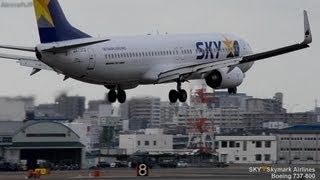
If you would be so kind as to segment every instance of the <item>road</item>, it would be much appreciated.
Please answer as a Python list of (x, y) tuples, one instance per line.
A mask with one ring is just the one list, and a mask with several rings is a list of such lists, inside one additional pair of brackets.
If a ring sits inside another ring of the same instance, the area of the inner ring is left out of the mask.
[[(119, 169), (117, 168), (109, 168), (105, 170), (100, 170), (100, 177), (95, 178), (91, 176), (92, 172), (87, 170), (73, 171), (57, 171), (53, 172), (49, 175), (42, 176), (41, 179), (54, 179), (58, 180), (65, 179), (111, 179), (127, 180), (136, 179), (153, 180), (151, 179), (160, 180), (175, 180), (180, 179), (195, 180), (199, 179), (200, 180), (271, 180), (271, 174), (266, 172), (260, 172), (250, 173), (248, 166), (231, 166), (233, 167), (221, 168), (185, 168), (163, 169), (159, 168), (151, 169), (148, 177), (137, 177), (134, 169), (126, 168)], [(0, 172), (0, 179), (11, 180), (26, 179), (27, 172)], [(317, 167), (317, 175), (319, 178), (319, 170)]]

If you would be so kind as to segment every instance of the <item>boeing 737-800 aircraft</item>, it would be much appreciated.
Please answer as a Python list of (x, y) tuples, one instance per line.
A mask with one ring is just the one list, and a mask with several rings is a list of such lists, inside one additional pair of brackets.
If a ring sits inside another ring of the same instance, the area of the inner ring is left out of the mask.
[(31, 75), (37, 73), (41, 70), (51, 70), (64, 75), (65, 79), (72, 78), (83, 82), (102, 85), (109, 89), (108, 98), (111, 103), (117, 101), (123, 104), (126, 100), (126, 94), (124, 90), (134, 88), (140, 85), (156, 84), (177, 82), (177, 89), (169, 91), (169, 98), (172, 103), (179, 101), (184, 103), (187, 99), (187, 92), (181, 88), (181, 83), (196, 79), (204, 79), (209, 87), (216, 89), (228, 89), (228, 93), (237, 93), (237, 87), (242, 83), (246, 73), (252, 66), (254, 62), (260, 60), (307, 48), (312, 41), (312, 37), (306, 11), (304, 11), (304, 42), (260, 53), (254, 54), (249, 44), (243, 39), (232, 35), (219, 33), (213, 34), (167, 35), (152, 35), (125, 37), (94, 38), (69, 24), (57, 0), (33, 0), (41, 44), (34, 47), (27, 47), (0, 45), (0, 48), (34, 52), (36, 57), (28, 57), (6, 54), (0, 54), (0, 58), (4, 58), (17, 60), (21, 65), (33, 68)]

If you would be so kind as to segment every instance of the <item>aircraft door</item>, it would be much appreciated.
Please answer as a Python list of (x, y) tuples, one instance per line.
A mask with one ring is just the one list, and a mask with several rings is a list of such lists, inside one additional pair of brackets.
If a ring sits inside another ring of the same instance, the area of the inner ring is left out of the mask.
[(88, 48), (89, 58), (89, 63), (87, 69), (88, 71), (93, 70), (94, 70), (96, 63), (96, 55), (93, 49), (92, 48)]
[(176, 47), (178, 48), (175, 48), (176, 58), (177, 61), (180, 61), (184, 59), (182, 52), (183, 48), (182, 47), (180, 48)]
[(186, 55), (184, 53), (185, 51), (183, 47), (181, 47), (180, 50), (179, 54), (180, 52), (180, 59), (183, 60), (185, 59), (184, 55)]

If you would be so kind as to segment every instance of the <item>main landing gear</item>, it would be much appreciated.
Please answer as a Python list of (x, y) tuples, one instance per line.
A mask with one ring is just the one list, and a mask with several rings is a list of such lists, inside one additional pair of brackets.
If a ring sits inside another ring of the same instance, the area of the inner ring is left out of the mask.
[(229, 88), (228, 91), (229, 94), (237, 94), (237, 87), (233, 88)]
[(183, 89), (181, 87), (181, 83), (179, 80), (177, 83), (177, 90), (170, 90), (169, 95), (169, 99), (171, 103), (176, 103), (178, 99), (181, 102), (186, 102), (187, 98), (187, 92)]
[(109, 102), (113, 103), (116, 102), (117, 99), (119, 103), (124, 103), (126, 100), (126, 95), (125, 91), (119, 88), (118, 87), (117, 92), (115, 89), (111, 89), (108, 94), (108, 98)]

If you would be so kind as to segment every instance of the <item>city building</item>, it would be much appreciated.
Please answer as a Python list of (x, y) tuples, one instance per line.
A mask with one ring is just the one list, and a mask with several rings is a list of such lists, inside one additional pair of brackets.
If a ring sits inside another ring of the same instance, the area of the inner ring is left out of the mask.
[(283, 105), (283, 97), (282, 93), (276, 93), (273, 99), (269, 99), (253, 98), (247, 99), (247, 112), (254, 113), (284, 113), (287, 111), (282, 107)]
[(88, 102), (88, 109), (86, 110), (93, 111), (97, 111), (99, 110), (99, 106), (105, 104), (110, 104), (109, 101), (101, 100), (92, 100)]
[(186, 103), (181, 103), (178, 107), (178, 109), (176, 114), (173, 118), (173, 123), (174, 123), (178, 126), (182, 126), (187, 127), (188, 123), (188, 119), (190, 118), (190, 106)]
[(268, 129), (281, 129), (289, 127), (288, 123), (286, 123), (278, 121), (272, 121), (268, 122), (264, 122), (263, 124), (263, 128)]
[(34, 98), (32, 97), (0, 97), (0, 121), (8, 121), (6, 120), (21, 121), (26, 120), (27, 118), (28, 113), (33, 113), (34, 109)]
[(162, 102), (160, 102), (160, 124), (161, 126), (166, 123), (174, 122), (173, 121), (174, 115), (175, 117), (179, 108), (179, 103)]
[(160, 127), (160, 98), (150, 97), (144, 97), (140, 98), (134, 98), (128, 101), (128, 109), (129, 123), (130, 129), (135, 130), (149, 128), (156, 128)]
[(277, 140), (276, 136), (222, 136), (219, 135), (215, 137), (215, 145), (219, 158), (220, 162), (233, 163), (258, 163), (269, 164), (277, 162)]
[(80, 138), (80, 142), (85, 146), (85, 150), (90, 153), (99, 151), (100, 147), (100, 137), (102, 130), (102, 129), (100, 126), (87, 124), (85, 123), (72, 122), (70, 123), (64, 123), (64, 125), (68, 127), (74, 131)]
[(286, 123), (290, 126), (305, 124), (309, 124), (316, 123), (317, 119), (317, 116), (313, 113), (308, 112), (298, 113), (261, 113), (250, 113), (248, 112), (243, 114), (243, 121), (245, 129), (246, 130), (261, 130), (265, 127), (263, 127), (263, 123), (270, 122), (281, 122)]
[(219, 127), (221, 133), (239, 132), (244, 130), (245, 128), (244, 119), (243, 115), (244, 111), (238, 107), (233, 106), (235, 107), (229, 106), (231, 107), (225, 107), (215, 108), (211, 111), (207, 111), (207, 115), (206, 116), (213, 122), (213, 126), (215, 127)]
[(246, 111), (247, 107), (247, 101), (248, 99), (252, 99), (252, 96), (248, 96), (244, 93), (230, 94), (228, 92), (222, 91), (215, 91), (215, 97), (214, 104), (214, 108), (234, 107), (236, 107), (240, 109), (242, 111)]
[(128, 155), (132, 154), (136, 152), (148, 152), (152, 154), (153, 153), (160, 153), (163, 151), (172, 151), (173, 147), (173, 135), (169, 135), (163, 134), (163, 130), (161, 129), (145, 129), (145, 132), (140, 134), (121, 134), (119, 137), (119, 148), (122, 149), (126, 149), (126, 151)]
[(189, 137), (188, 135), (176, 134), (178, 135), (174, 135), (173, 138), (173, 149), (187, 149), (188, 147)]
[(65, 94), (63, 94), (56, 98), (57, 110), (59, 114), (63, 116), (72, 120), (78, 118), (78, 117), (82, 117), (85, 110), (85, 97), (79, 96), (68, 96)]
[(74, 131), (84, 134), (87, 136), (82, 138), (87, 142), (83, 144), (85, 144), (88, 151), (93, 152), (98, 152), (100, 147), (113, 147), (117, 145), (118, 138), (116, 138), (117, 130), (120, 122), (119, 109), (115, 107), (110, 104), (100, 104), (96, 110), (89, 110), (85, 111), (83, 117), (74, 120), (73, 123), (66, 123), (72, 125), (69, 127), (73, 129), (73, 124), (75, 123)]
[(58, 106), (59, 105), (51, 103), (53, 104), (39, 104), (39, 105), (35, 107), (35, 116), (38, 117), (58, 117), (62, 115), (58, 114)]
[(298, 125), (280, 130), (278, 134), (278, 163), (301, 164), (319, 164), (320, 160), (320, 124), (312, 124), (308, 125)]

